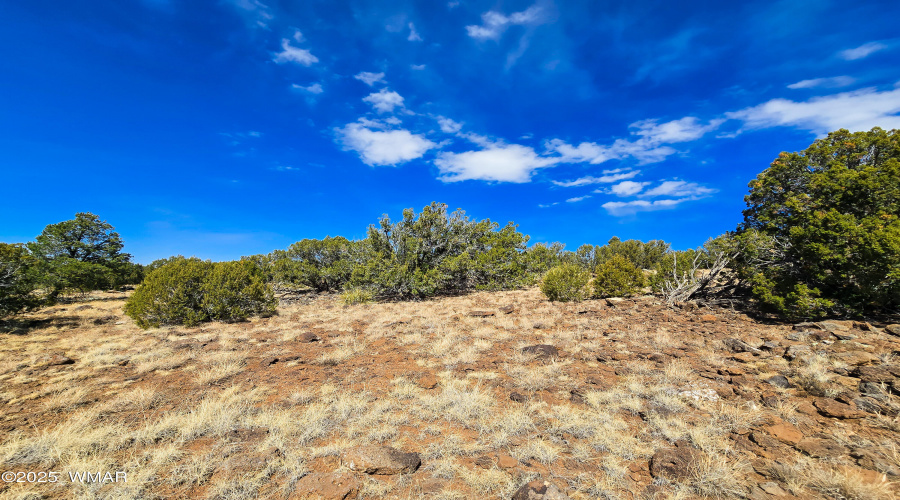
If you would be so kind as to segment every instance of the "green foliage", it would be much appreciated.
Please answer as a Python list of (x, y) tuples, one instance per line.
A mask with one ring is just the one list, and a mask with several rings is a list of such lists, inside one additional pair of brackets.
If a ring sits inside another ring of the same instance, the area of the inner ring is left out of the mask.
[(631, 261), (622, 255), (614, 255), (597, 267), (594, 282), (594, 294), (598, 297), (626, 297), (637, 293), (644, 285), (644, 277), (642, 271)]
[(341, 301), (346, 305), (352, 305), (370, 303), (374, 301), (374, 294), (372, 291), (361, 288), (352, 288), (341, 293)]
[(742, 278), (750, 282), (761, 304), (780, 314), (813, 317), (832, 312), (859, 313), (894, 310), (900, 305), (900, 131), (875, 128), (870, 131), (852, 133), (842, 129), (816, 141), (803, 152), (782, 154), (751, 183), (743, 223), (739, 228), (739, 241), (746, 250), (735, 265)]
[(378, 295), (408, 298), (420, 298), (475, 289), (491, 290), (519, 287), (527, 282), (527, 274), (520, 257), (529, 238), (516, 230), (517, 226), (511, 223), (500, 229), (498, 223), (489, 220), (475, 221), (466, 216), (462, 209), (448, 214), (446, 204), (432, 203), (418, 215), (411, 209), (404, 210), (402, 220), (393, 223), (385, 214), (377, 224), (369, 227), (367, 238), (359, 242), (349, 285), (371, 289)]
[(655, 264), (652, 269), (653, 273), (649, 278), (648, 283), (654, 293), (659, 293), (663, 290), (665, 283), (670, 282), (680, 277), (684, 277), (689, 275), (693, 272), (695, 263), (702, 268), (708, 261), (706, 254), (702, 249), (690, 249), (686, 250), (672, 250), (663, 255)]
[(83, 293), (91, 290), (111, 288), (135, 279), (136, 275), (133, 265), (129, 265), (131, 256), (122, 252), (123, 244), (119, 234), (113, 231), (113, 226), (92, 213), (77, 213), (75, 219), (48, 225), (36, 239), (27, 245), (30, 251), (41, 263), (40, 271), (42, 286), (48, 290), (51, 299), (62, 293), (77, 291)]
[(142, 328), (179, 324), (193, 326), (203, 321), (214, 320), (235, 321), (256, 314), (264, 314), (274, 312), (276, 304), (271, 286), (266, 283), (261, 269), (252, 261), (214, 263), (194, 258), (173, 257), (164, 265), (149, 272), (143, 282), (125, 303), (125, 312)]
[(555, 242), (550, 244), (542, 243), (537, 243), (528, 248), (521, 257), (527, 274), (535, 278), (543, 276), (551, 269), (565, 262), (570, 262), (575, 260), (575, 256), (569, 257), (569, 252), (564, 251), (565, 245), (559, 242)]
[(262, 270), (252, 261), (242, 260), (216, 263), (208, 270), (202, 281), (201, 289), (202, 297), (200, 306), (211, 320), (232, 321), (244, 320), (252, 315), (262, 315), (274, 313), (277, 304), (272, 287), (267, 285)]
[(541, 283), (540, 288), (543, 293), (549, 300), (563, 302), (584, 300), (589, 294), (587, 285), (590, 279), (590, 273), (578, 265), (571, 263), (565, 263), (549, 270), (544, 277)]
[(39, 280), (36, 274), (39, 263), (30, 253), (24, 245), (0, 243), (0, 319), (38, 306), (43, 302), (43, 298), (37, 294)]

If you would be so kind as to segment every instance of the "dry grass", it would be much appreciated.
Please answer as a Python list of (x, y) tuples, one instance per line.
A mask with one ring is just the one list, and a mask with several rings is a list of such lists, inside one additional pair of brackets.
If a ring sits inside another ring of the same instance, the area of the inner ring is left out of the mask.
[[(14, 410), (0, 422), (17, 428), (0, 439), (0, 467), (129, 470), (128, 485), (60, 487), (15, 486), (0, 492), (2, 498), (150, 498), (156, 497), (255, 498), (290, 497), (298, 480), (311, 471), (339, 471), (342, 451), (363, 444), (381, 444), (421, 453), (423, 470), (403, 477), (361, 477), (360, 498), (421, 498), (425, 480), (441, 480), (443, 487), (429, 487), (433, 498), (509, 498), (522, 483), (542, 476), (567, 486), (571, 498), (631, 498), (652, 480), (642, 470), (655, 451), (684, 439), (703, 455), (691, 477), (679, 482), (656, 480), (664, 498), (732, 498), (746, 494), (751, 474), (746, 453), (732, 448), (731, 432), (746, 433), (777, 417), (806, 429), (816, 422), (799, 413), (793, 389), (779, 391), (774, 405), (763, 408), (740, 399), (697, 400), (681, 395), (685, 390), (710, 389), (710, 380), (699, 377), (695, 367), (708, 371), (735, 365), (722, 356), (720, 343), (682, 330), (677, 323), (653, 324), (628, 308), (597, 312), (598, 304), (551, 305), (532, 291), (476, 294), (415, 303), (382, 303), (342, 306), (335, 296), (281, 308), (275, 317), (234, 324), (207, 324), (196, 328), (139, 330), (121, 316), (121, 300), (98, 301), (76, 315), (74, 326), (51, 323), (24, 336), (5, 336), (0, 344), (0, 406)], [(891, 484), (866, 483), (848, 459), (830, 461), (804, 458), (797, 467), (773, 468), (770, 478), (799, 498), (892, 498)], [(789, 366), (771, 359), (752, 364), (767, 377), (769, 369), (786, 373), (809, 391), (833, 394), (835, 361), (819, 356)], [(878, 449), (885, 469), (900, 466), (900, 455), (892, 440), (900, 430), (896, 416), (873, 415), (866, 420), (867, 431), (840, 443), (848, 448)], [(694, 350), (694, 358), (658, 363), (641, 357), (675, 347)], [(562, 356), (547, 360), (522, 353), (523, 346), (545, 343), (557, 345)], [(45, 352), (62, 353), (77, 360), (71, 365), (33, 368)], [(517, 312), (484, 318), (466, 316), (470, 310), (496, 311), (502, 305), (516, 305)], [(646, 353), (623, 361), (596, 361), (598, 353)], [(495, 459), (502, 453), (520, 461), (515, 468), (500, 469)], [(611, 377), (601, 388), (585, 384), (600, 371)], [(262, 366), (258, 360), (289, 355), (292, 361)], [(307, 330), (320, 334), (322, 342), (299, 342)], [(889, 409), (897, 406), (896, 397), (884, 394), (879, 401)], [(35, 425), (22, 425), (22, 415), (40, 415)], [(525, 402), (510, 401), (510, 392), (525, 394)], [(422, 383), (422, 376), (436, 377), (437, 383)]]

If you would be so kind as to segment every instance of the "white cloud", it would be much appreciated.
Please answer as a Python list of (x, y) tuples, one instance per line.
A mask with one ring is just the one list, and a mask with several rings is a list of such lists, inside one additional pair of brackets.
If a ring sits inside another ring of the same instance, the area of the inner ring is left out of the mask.
[(869, 42), (858, 47), (844, 50), (838, 53), (838, 56), (846, 60), (855, 60), (864, 58), (877, 51), (882, 50), (887, 48), (887, 45), (877, 42)]
[(633, 214), (644, 211), (651, 211), (671, 209), (675, 208), (679, 204), (690, 199), (668, 199), (656, 200), (652, 202), (645, 200), (637, 200), (626, 202), (608, 202), (601, 205), (610, 215), (617, 216), (624, 216)]
[(712, 120), (706, 125), (702, 125), (697, 118), (691, 116), (659, 124), (656, 119), (644, 120), (633, 123), (628, 128), (637, 129), (631, 133), (640, 136), (647, 140), (649, 144), (676, 143), (692, 141), (698, 139), (707, 133), (719, 127), (725, 120), (720, 119)]
[(876, 126), (887, 129), (900, 128), (900, 88), (882, 91), (872, 88), (867, 88), (854, 91), (813, 98), (807, 101), (798, 102), (785, 99), (774, 99), (762, 104), (734, 112), (726, 113), (727, 117), (744, 121), (744, 128), (757, 129), (779, 126), (792, 126), (822, 135), (830, 131), (844, 128), (854, 131), (868, 130)]
[(665, 145), (671, 143), (689, 142), (698, 139), (707, 133), (719, 127), (725, 120), (720, 119), (712, 120), (704, 125), (695, 117), (685, 117), (680, 119), (658, 124), (657, 120), (644, 120), (633, 123), (628, 127), (632, 129), (631, 135), (639, 137), (634, 140), (618, 139), (608, 146), (590, 142), (583, 142), (576, 146), (571, 145), (559, 139), (548, 140), (547, 148), (558, 153), (561, 157), (561, 162), (570, 163), (588, 162), (592, 164), (597, 164), (612, 160), (618, 160), (630, 157), (637, 159), (640, 164), (645, 164), (659, 162), (676, 153), (675, 149)]
[(645, 186), (651, 184), (648, 182), (624, 181), (610, 187), (610, 192), (620, 197), (632, 196), (638, 194)]
[(575, 203), (591, 198), (591, 195), (585, 195), (583, 196), (570, 198), (565, 201), (568, 203)]
[(603, 171), (606, 172), (614, 172), (610, 174), (597, 177), (589, 176), (580, 178), (573, 181), (568, 181), (564, 182), (558, 181), (552, 181), (555, 185), (563, 187), (574, 187), (593, 184), (598, 184), (611, 183), (626, 179), (632, 178), (639, 174), (641, 170), (635, 170), (626, 172), (622, 172), (618, 169), (615, 171)]
[(369, 127), (373, 122), (359, 122), (349, 124), (341, 129), (337, 129), (340, 141), (346, 150), (352, 150), (358, 153), (364, 163), (371, 166), (384, 165), (395, 165), (413, 160), (422, 157), (428, 150), (433, 149), (437, 145), (423, 136), (403, 129), (395, 130), (373, 130)]
[(552, 202), (554, 203), (544, 204), (538, 204), (538, 207), (541, 208), (548, 208), (559, 204), (559, 202)]
[(418, 71), (423, 70), (427, 67), (426, 66), (425, 64), (416, 65), (414, 64), (410, 66), (412, 68), (410, 69), (416, 70)]
[(386, 89), (383, 89), (377, 93), (373, 93), (362, 99), (366, 102), (372, 105), (375, 110), (379, 112), (392, 112), (396, 106), (403, 107), (404, 98), (397, 93)]
[(273, 60), (277, 63), (294, 62), (305, 66), (309, 66), (314, 63), (318, 62), (318, 58), (310, 53), (308, 50), (292, 46), (289, 39), (282, 39), (282, 45), (283, 51), (276, 54)]
[(838, 77), (820, 78), (810, 79), (804, 80), (788, 85), (787, 88), (792, 89), (823, 88), (837, 88), (847, 86), (854, 83), (855, 79), (849, 76), (836, 76)]
[(385, 73), (361, 72), (353, 77), (363, 82), (370, 87), (376, 83), (383, 81)]
[(417, 32), (415, 28), (414, 23), (410, 22), (408, 25), (410, 32), (408, 39), (410, 41), (422, 41), (422, 39), (418, 32)]
[(503, 32), (511, 25), (534, 25), (542, 23), (541, 15), (542, 11), (541, 7), (535, 5), (523, 11), (511, 14), (507, 16), (495, 11), (488, 11), (482, 15), (482, 24), (466, 26), (467, 33), (470, 37), (482, 40), (487, 39), (498, 39)]
[(257, 0), (230, 0), (229, 3), (238, 9), (248, 22), (257, 27), (264, 28), (268, 28), (268, 24), (274, 17), (267, 5)]
[(472, 151), (460, 153), (442, 152), (434, 162), (439, 169), (442, 175), (439, 179), (445, 182), (452, 182), (468, 180), (477, 180), (520, 183), (529, 182), (534, 171), (539, 168), (550, 166), (558, 162), (558, 159), (538, 156), (532, 148), (515, 144), (511, 145), (496, 144), (488, 148), (478, 151)]
[(303, 91), (308, 93), (317, 95), (322, 93), (324, 90), (320, 83), (315, 83), (308, 86), (303, 86), (296, 84), (292, 84), (292, 88), (296, 90)]
[(645, 192), (640, 195), (642, 197), (649, 197), (666, 196), (690, 198), (695, 199), (715, 192), (715, 190), (701, 186), (695, 183), (690, 183), (679, 180), (674, 180), (670, 181), (663, 181), (660, 185)]
[(450, 134), (454, 134), (460, 131), (462, 127), (462, 123), (456, 122), (453, 120), (439, 115), (436, 119), (440, 128), (442, 132)]

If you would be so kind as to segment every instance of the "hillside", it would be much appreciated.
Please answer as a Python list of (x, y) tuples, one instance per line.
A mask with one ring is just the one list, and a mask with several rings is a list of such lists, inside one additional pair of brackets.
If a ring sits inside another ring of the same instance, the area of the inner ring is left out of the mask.
[[(341, 306), (333, 295), (311, 295), (298, 302), (280, 306), (275, 316), (236, 324), (208, 323), (196, 328), (139, 329), (122, 312), (124, 293), (99, 294), (92, 300), (47, 308), (22, 317), (17, 331), (0, 336), (1, 470), (6, 471), (57, 471), (63, 474), (55, 484), (0, 483), (1, 498), (318, 498), (509, 498), (531, 480), (547, 481), (571, 498), (895, 498), (900, 472), (900, 363), (900, 327), (850, 322), (767, 325), (730, 310), (668, 309), (652, 297), (587, 301), (575, 304), (551, 303), (534, 290), (484, 293), (426, 301)], [(127, 482), (71, 483), (68, 472), (126, 472)], [(385, 453), (368, 445), (390, 446), (411, 455)]]

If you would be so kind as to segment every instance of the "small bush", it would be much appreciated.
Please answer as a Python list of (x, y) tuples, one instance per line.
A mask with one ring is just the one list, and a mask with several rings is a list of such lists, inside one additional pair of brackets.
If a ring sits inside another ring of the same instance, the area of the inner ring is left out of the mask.
[(642, 271), (629, 260), (621, 255), (615, 255), (597, 267), (594, 283), (594, 292), (596, 297), (626, 297), (637, 293), (644, 285), (644, 277)]
[(214, 320), (235, 321), (256, 314), (274, 313), (276, 302), (271, 286), (265, 284), (262, 273), (254, 263), (249, 261), (214, 263), (194, 258), (176, 257), (148, 274), (143, 282), (125, 304), (125, 312), (142, 328), (179, 324), (193, 326), (204, 321)]
[(272, 287), (266, 284), (262, 270), (254, 263), (248, 260), (215, 263), (203, 280), (202, 289), (203, 298), (200, 305), (212, 320), (236, 321), (245, 319), (252, 315), (262, 315), (274, 313), (277, 304)]
[(540, 286), (541, 290), (548, 299), (552, 301), (568, 302), (569, 301), (579, 301), (584, 299), (588, 296), (587, 285), (591, 275), (576, 264), (563, 264), (549, 270), (545, 276)]
[(354, 288), (344, 291), (341, 295), (342, 302), (346, 305), (353, 305), (366, 303), (370, 303), (374, 301), (374, 294), (372, 291), (360, 288)]

